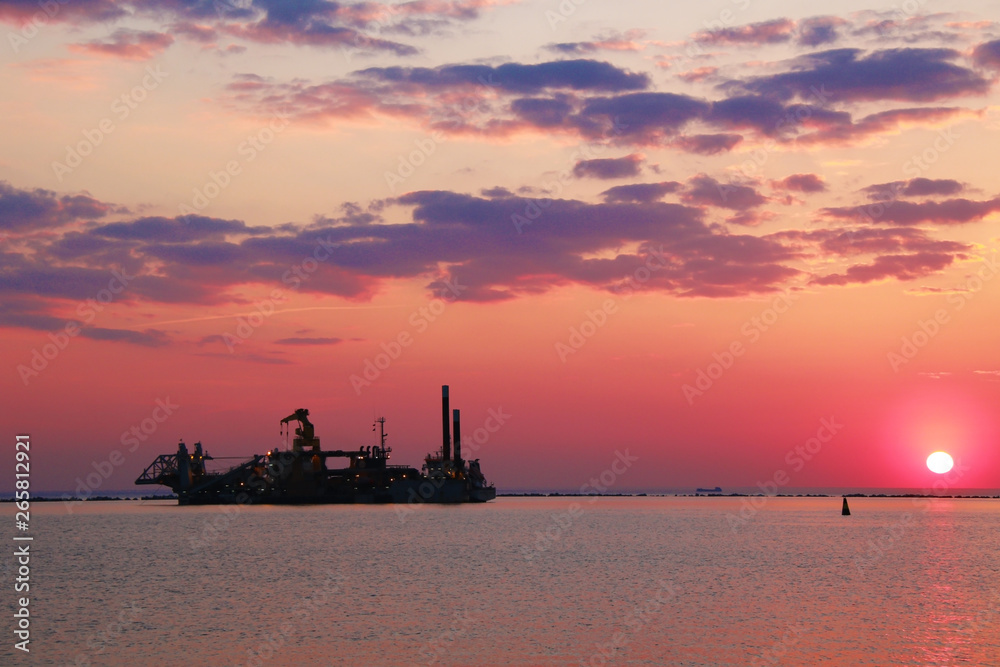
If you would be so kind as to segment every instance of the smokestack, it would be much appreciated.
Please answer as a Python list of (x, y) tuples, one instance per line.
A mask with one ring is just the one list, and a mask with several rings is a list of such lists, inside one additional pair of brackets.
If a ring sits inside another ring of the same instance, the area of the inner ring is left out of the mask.
[(451, 438), (449, 416), (449, 385), (442, 385), (442, 413), (443, 435), (443, 448), (442, 446), (443, 459), (446, 461), (450, 459), (450, 452)]
[(460, 435), (460, 410), (456, 409), (453, 412), (454, 449), (454, 459), (456, 467), (461, 470), (462, 466)]

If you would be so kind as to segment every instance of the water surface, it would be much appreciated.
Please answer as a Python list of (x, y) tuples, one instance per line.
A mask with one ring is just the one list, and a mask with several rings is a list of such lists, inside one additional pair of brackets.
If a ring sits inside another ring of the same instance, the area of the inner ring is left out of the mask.
[[(235, 507), (177, 507), (170, 501), (81, 503), (69, 514), (62, 503), (35, 503), (32, 584), (32, 663), (67, 665), (751, 665), (995, 665), (1000, 657), (1000, 500), (851, 498), (853, 517), (840, 517), (840, 498), (646, 498), (502, 498), (486, 505), (403, 507), (391, 506)], [(6, 665), (13, 652), (8, 642), (0, 654)]]

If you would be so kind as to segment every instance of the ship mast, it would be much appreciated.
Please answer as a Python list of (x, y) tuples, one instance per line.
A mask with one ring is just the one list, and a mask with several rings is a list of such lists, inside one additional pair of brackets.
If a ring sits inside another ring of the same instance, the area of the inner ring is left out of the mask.
[(389, 457), (384, 455), (392, 449), (385, 446), (386, 439), (388, 434), (384, 432), (385, 416), (376, 418), (373, 428), (373, 432), (375, 429), (375, 425), (377, 425), (379, 429), (379, 434), (380, 434), (378, 447), (386, 458)]

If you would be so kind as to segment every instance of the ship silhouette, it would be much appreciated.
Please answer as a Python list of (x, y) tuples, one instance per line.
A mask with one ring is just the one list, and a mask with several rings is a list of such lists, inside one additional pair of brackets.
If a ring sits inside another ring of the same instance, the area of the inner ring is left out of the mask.
[[(279, 421), (283, 429), (296, 422), (291, 449), (257, 454), (228, 470), (208, 472), (205, 461), (215, 460), (204, 451), (199, 441), (191, 454), (183, 441), (179, 443), (177, 453), (158, 456), (134, 482), (138, 485), (161, 485), (169, 487), (177, 496), (179, 505), (246, 503), (265, 504), (350, 503), (457, 503), (490, 501), (496, 497), (495, 486), (488, 483), (481, 470), (478, 458), (467, 462), (461, 457), (460, 410), (449, 411), (449, 386), (442, 386), (442, 417), (443, 437), (441, 450), (427, 455), (421, 470), (409, 466), (388, 464), (392, 447), (386, 447), (385, 418), (377, 418), (372, 429), (379, 428), (378, 444), (351, 450), (323, 450), (307, 409), (301, 408)], [(338, 459), (348, 459), (344, 467), (331, 467), (329, 463)]]

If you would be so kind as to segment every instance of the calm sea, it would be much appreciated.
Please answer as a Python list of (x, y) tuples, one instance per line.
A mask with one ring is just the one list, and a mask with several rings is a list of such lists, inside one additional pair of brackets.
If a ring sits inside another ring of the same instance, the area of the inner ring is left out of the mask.
[[(1000, 665), (1000, 500), (851, 498), (852, 517), (840, 516), (841, 498), (648, 498), (502, 498), (486, 505), (402, 507), (384, 506), (251, 507), (177, 507), (169, 501), (81, 503), (69, 514), (62, 503), (37, 503), (32, 506), (31, 657), (14, 654), (10, 632), (0, 654), (3, 664), (111, 665)], [(0, 565), (11, 582), (9, 556)]]

